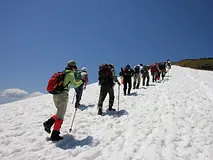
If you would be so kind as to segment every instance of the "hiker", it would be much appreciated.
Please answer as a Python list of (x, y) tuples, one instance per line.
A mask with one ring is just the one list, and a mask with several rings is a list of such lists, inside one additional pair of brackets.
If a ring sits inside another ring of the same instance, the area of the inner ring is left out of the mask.
[(157, 77), (159, 74), (157, 73), (160, 73), (160, 70), (157, 64), (158, 63), (156, 63), (152, 65), (150, 70), (151, 72), (152, 77), (152, 81), (153, 83), (157, 81)]
[(57, 112), (53, 116), (43, 123), (44, 128), (47, 133), (51, 133), (51, 128), (54, 123), (54, 127), (50, 138), (52, 141), (57, 141), (62, 139), (64, 138), (59, 135), (60, 133), (60, 129), (63, 122), (64, 117), (66, 112), (69, 95), (70, 85), (71, 85), (75, 88), (76, 88), (83, 84), (83, 81), (81, 80), (77, 82), (75, 79), (74, 74), (74, 73), (77, 69), (76, 62), (72, 60), (70, 61), (69, 61), (66, 68), (65, 69), (65, 73), (66, 73), (63, 84), (64, 88), (63, 89), (60, 93), (56, 94), (53, 95), (53, 100), (55, 105), (57, 109)]
[(82, 95), (84, 89), (86, 89), (86, 86), (88, 82), (88, 76), (87, 69), (88, 68), (84, 67), (80, 70), (76, 71), (74, 75), (75, 75), (76, 82), (77, 81), (81, 80), (85, 83), (82, 83), (79, 87), (75, 88), (76, 95), (76, 99), (75, 106), (78, 106), (76, 107), (80, 106), (80, 103)]
[(98, 115), (102, 115), (103, 113), (102, 111), (103, 103), (106, 97), (107, 93), (109, 93), (109, 108), (107, 108), (111, 111), (116, 111), (114, 110), (116, 109), (112, 108), (114, 103), (114, 97), (115, 99), (114, 93), (114, 89), (115, 81), (120, 87), (120, 82), (118, 81), (114, 67), (114, 65), (112, 64), (103, 64), (99, 66), (99, 74), (98, 78), (100, 87), (100, 93), (98, 103)]
[(82, 67), (81, 71), (83, 72), (81, 74), (82, 78), (83, 82), (84, 80), (84, 85), (83, 89), (85, 90), (88, 83), (88, 75), (87, 68), (86, 67)]
[(143, 68), (143, 64), (139, 64), (140, 69), (140, 73)]
[(140, 69), (140, 65), (138, 65), (134, 67), (133, 83), (133, 89), (139, 89), (139, 87), (141, 79)]
[(161, 72), (162, 79), (163, 81), (166, 73), (166, 63), (165, 62), (161, 62), (161, 64), (160, 62), (158, 66)]
[(169, 69), (171, 69), (171, 63), (170, 59), (167, 59), (166, 63), (166, 67)]
[(159, 66), (160, 63), (156, 63), (157, 70), (156, 81), (157, 82), (159, 82), (161, 73), (161, 69), (160, 71)]
[(149, 78), (150, 80), (149, 73), (149, 67), (145, 65), (144, 65), (142, 70), (141, 71), (142, 76), (143, 80), (143, 87), (145, 84), (145, 80), (146, 82), (146, 86), (149, 86)]
[(125, 65), (127, 66), (123, 69), (122, 70), (120, 73), (120, 77), (121, 75), (123, 77), (124, 89), (123, 87), (124, 95), (126, 95), (127, 85), (128, 83), (128, 95), (129, 95), (131, 90), (132, 84), (132, 77), (134, 73), (134, 70), (130, 68), (130, 67), (129, 63), (128, 65)]

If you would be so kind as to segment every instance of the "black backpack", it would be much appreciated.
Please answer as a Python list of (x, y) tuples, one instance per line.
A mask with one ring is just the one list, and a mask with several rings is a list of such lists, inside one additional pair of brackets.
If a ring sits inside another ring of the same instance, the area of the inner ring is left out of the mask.
[(160, 63), (159, 65), (159, 69), (162, 70), (166, 68), (166, 64), (164, 63)]
[(99, 78), (98, 76), (99, 84), (102, 85), (113, 85), (113, 78), (110, 65), (106, 64), (103, 64), (99, 66), (99, 73), (98, 71)]
[(137, 65), (134, 69), (135, 74), (139, 74), (140, 70), (140, 67), (138, 66)]

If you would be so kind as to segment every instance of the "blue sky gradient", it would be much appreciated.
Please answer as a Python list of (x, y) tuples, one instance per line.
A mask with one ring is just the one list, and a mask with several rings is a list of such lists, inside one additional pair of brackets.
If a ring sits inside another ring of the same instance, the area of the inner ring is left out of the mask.
[(1, 76), (0, 91), (10, 88), (20, 88), (30, 93), (38, 91), (46, 93), (46, 88), (47, 82), (51, 75), (55, 72), (63, 70), (69, 60), (75, 60), (80, 68), (84, 66), (88, 68), (90, 84), (97, 81), (97, 72), (99, 64), (104, 63), (113, 63), (119, 73), (120, 67), (129, 64), (133, 66), (139, 63), (150, 64), (159, 61), (164, 61), (169, 58), (173, 61), (177, 61), (188, 58), (213, 57), (213, 0), (151, 0), (147, 1), (143, 0), (67, 0), (60, 1), (52, 0), (39, 1), (31, 0), (12, 0), (10, 1), (0, 1), (0, 48), (1, 60), (0, 64)]

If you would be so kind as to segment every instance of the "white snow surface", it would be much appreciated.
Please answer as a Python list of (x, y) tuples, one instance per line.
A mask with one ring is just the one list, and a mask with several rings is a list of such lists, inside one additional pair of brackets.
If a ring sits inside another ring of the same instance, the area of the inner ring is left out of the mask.
[[(57, 142), (45, 141), (49, 135), (44, 131), (42, 123), (55, 113), (56, 109), (53, 103), (52, 95), (48, 94), (11, 103), (0, 105), (0, 160), (88, 160), (199, 160), (213, 160), (213, 72), (172, 66), (172, 68), (167, 75), (164, 82), (158, 83), (152, 83), (147, 89), (141, 88), (136, 90), (132, 90), (132, 94), (128, 96), (123, 96), (123, 90), (121, 86), (120, 91), (120, 111), (115, 113), (107, 112), (108, 104), (108, 96), (105, 100), (103, 110), (104, 116), (97, 115), (97, 105), (100, 88), (97, 83), (89, 85), (83, 94), (81, 103), (83, 104), (77, 111), (71, 134), (69, 130), (74, 111), (74, 104), (71, 103), (74, 93), (73, 89), (70, 90), (68, 107), (64, 121), (61, 130), (64, 139)], [(116, 84), (115, 89), (115, 102), (113, 107), (117, 109), (118, 105), (118, 87)]]

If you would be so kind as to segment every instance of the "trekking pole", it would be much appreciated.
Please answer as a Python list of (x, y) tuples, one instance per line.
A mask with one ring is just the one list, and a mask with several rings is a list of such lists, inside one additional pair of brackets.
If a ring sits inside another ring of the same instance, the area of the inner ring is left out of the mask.
[(120, 91), (120, 86), (118, 86), (118, 113), (119, 111), (119, 103)]
[(72, 130), (72, 128), (74, 121), (77, 110), (77, 109), (76, 107), (74, 114), (71, 124), (71, 126), (69, 130), (70, 133)]
[(76, 97), (76, 92), (74, 92), (74, 93), (72, 101), (72, 105), (74, 103), (75, 95)]

